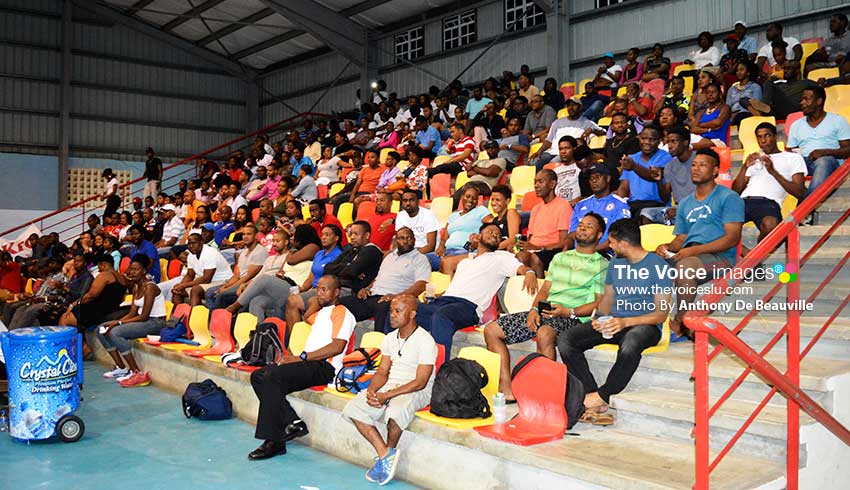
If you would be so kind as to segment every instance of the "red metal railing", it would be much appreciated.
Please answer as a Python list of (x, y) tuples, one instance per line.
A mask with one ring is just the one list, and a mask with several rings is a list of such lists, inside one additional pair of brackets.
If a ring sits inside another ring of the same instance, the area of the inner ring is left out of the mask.
[[(249, 147), (251, 143), (240, 143), (253, 138), (260, 134), (279, 132), (295, 126), (304, 119), (328, 119), (333, 116), (325, 114), (308, 112), (299, 114), (262, 128), (258, 130), (227, 142), (164, 167), (161, 185), (163, 190), (175, 186), (180, 179), (187, 178), (197, 170), (193, 162), (198, 159), (223, 149), (229, 154), (240, 148)], [(39, 224), (42, 232), (56, 232), (61, 235), (79, 227), (81, 232), (85, 230), (85, 221), (87, 213), (105, 205), (94, 201), (100, 200), (100, 195), (93, 195), (83, 200), (76, 202), (4, 231), (0, 233), (0, 237), (10, 234), (23, 229), (30, 225)], [(78, 210), (79, 212), (51, 223), (45, 223), (46, 220), (71, 210)], [(141, 177), (119, 185), (119, 191), (142, 181)], [(130, 196), (143, 193), (143, 189), (138, 189), (130, 192)], [(175, 170), (167, 175), (166, 171)], [(171, 185), (165, 185), (169, 180)]]
[[(751, 309), (731, 331), (718, 320), (708, 317), (710, 311), (691, 311), (684, 317), (684, 324), (695, 332), (695, 352), (693, 377), (695, 382), (695, 490), (708, 490), (711, 473), (728, 453), (778, 391), (786, 398), (787, 424), (786, 471), (786, 489), (794, 490), (798, 489), (799, 453), (799, 408), (833, 433), (846, 444), (850, 446), (850, 432), (804, 392), (800, 387), (800, 363), (850, 301), (850, 293), (840, 303), (801, 352), (800, 347), (800, 309), (787, 310), (786, 322), (764, 348), (757, 352), (737, 336), (757, 313)], [(787, 218), (763, 240), (735, 267), (739, 270), (751, 270), (766, 259), (782, 242), (786, 242), (786, 267), (797, 267), (798, 279), (787, 283), (786, 301), (793, 304), (800, 300), (801, 269), (850, 216), (850, 209), (846, 210), (801, 258), (799, 224), (825, 201), (850, 175), (850, 160), (847, 160)], [(710, 419), (753, 371), (772, 388), (738, 430), (712, 460), (710, 453)], [(726, 391), (712, 404), (709, 395), (709, 365), (726, 348), (748, 365)], [(764, 358), (784, 336), (786, 341), (786, 368), (784, 374)], [(810, 303), (818, 296), (850, 259), (850, 249), (805, 300)], [(705, 304), (711, 305), (722, 301), (726, 295), (719, 291), (729, 291), (724, 286), (734, 287), (739, 281), (734, 279), (719, 279), (714, 281), (717, 291), (703, 298)], [(782, 289), (783, 284), (777, 283), (762, 299), (767, 303)], [(709, 336), (718, 343), (709, 354)]]

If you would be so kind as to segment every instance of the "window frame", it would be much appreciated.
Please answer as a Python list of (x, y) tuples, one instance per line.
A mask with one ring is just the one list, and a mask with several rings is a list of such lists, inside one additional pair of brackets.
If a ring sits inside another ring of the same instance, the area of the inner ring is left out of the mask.
[[(442, 39), (443, 51), (448, 51), (464, 47), (470, 44), (474, 43), (478, 40), (477, 21), (477, 9), (470, 10), (442, 18)], [(447, 35), (450, 29), (458, 31), (456, 37), (449, 38)], [(471, 25), (471, 34), (462, 32), (463, 28)], [(447, 27), (447, 22), (456, 21), (458, 25), (451, 27)], [(472, 22), (468, 22), (464, 23), (464, 17), (472, 15)]]
[[(535, 4), (532, 0), (503, 0), (503, 29), (507, 32), (514, 32), (546, 25), (546, 15), (540, 7)], [(510, 13), (514, 13), (514, 18), (527, 9), (530, 5), (534, 8), (529, 15), (524, 16), (518, 23), (514, 22), (510, 23), (508, 18)], [(515, 6), (509, 7), (509, 2), (513, 2)], [(516, 6), (517, 3), (521, 3), (521, 6)], [(529, 21), (534, 21), (534, 23), (529, 23)]]
[[(424, 25), (419, 25), (403, 31), (395, 33), (393, 37), (395, 61), (397, 62), (401, 59), (411, 61), (425, 56), (424, 50), (425, 46), (424, 39)], [(400, 46), (404, 46), (407, 50), (403, 49), (400, 55), (399, 50)], [(398, 39), (403, 36), (407, 36), (405, 40), (401, 41)], [(418, 32), (418, 37), (414, 37), (417, 30)], [(412, 47), (418, 42), (418, 46)]]

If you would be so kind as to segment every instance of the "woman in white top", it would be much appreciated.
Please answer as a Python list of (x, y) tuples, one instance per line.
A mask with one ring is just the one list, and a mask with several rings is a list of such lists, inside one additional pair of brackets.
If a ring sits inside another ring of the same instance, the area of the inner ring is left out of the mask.
[(713, 35), (709, 32), (703, 32), (699, 34), (697, 41), (700, 48), (691, 52), (689, 58), (686, 63), (695, 65), (696, 69), (701, 69), (707, 66), (717, 67), (720, 61), (721, 53), (719, 49), (713, 45), (714, 41)]
[(327, 185), (338, 181), (339, 161), (340, 161), (339, 157), (333, 156), (333, 147), (329, 146), (325, 146), (322, 150), (322, 158), (317, 163), (316, 183), (319, 185)]
[(110, 216), (118, 210), (121, 205), (121, 199), (118, 193), (118, 180), (111, 168), (107, 168), (102, 171), (102, 176), (106, 181), (104, 193), (101, 197), (106, 203), (105, 209), (103, 214), (104, 218)]
[(147, 272), (151, 259), (143, 254), (135, 254), (126, 273), (133, 299), (129, 313), (118, 320), (107, 322), (100, 325), (97, 331), (98, 338), (116, 364), (115, 369), (102, 375), (107, 378), (123, 378), (122, 387), (145, 386), (150, 384), (149, 373), (140, 373), (138, 365), (131, 352), (130, 340), (146, 337), (148, 335), (158, 335), (165, 323), (165, 302), (160, 290), (155, 283), (148, 281)]

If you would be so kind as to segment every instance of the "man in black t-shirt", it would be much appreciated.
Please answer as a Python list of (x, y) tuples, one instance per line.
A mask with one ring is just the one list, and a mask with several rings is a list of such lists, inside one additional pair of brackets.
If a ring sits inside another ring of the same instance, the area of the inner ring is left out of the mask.
[(161, 160), (155, 156), (154, 151), (150, 146), (146, 150), (146, 156), (145, 169), (143, 177), (147, 179), (143, 192), (144, 197), (150, 196), (155, 197), (160, 191), (161, 182), (163, 173), (163, 165)]

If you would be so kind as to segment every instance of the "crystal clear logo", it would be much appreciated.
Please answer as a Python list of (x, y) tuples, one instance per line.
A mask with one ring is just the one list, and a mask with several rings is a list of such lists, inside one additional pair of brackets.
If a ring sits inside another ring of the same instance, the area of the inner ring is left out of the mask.
[(798, 269), (796, 264), (787, 263), (787, 264), (777, 263), (773, 265), (772, 269), (778, 277), (780, 283), (785, 284), (791, 283), (796, 281), (798, 277)]
[(76, 375), (78, 369), (77, 365), (70, 357), (67, 350), (63, 348), (59, 351), (54, 359), (44, 355), (33, 367), (32, 362), (27, 362), (22, 365), (18, 375), (22, 381), (32, 381), (34, 382), (56, 380), (72, 377)]

